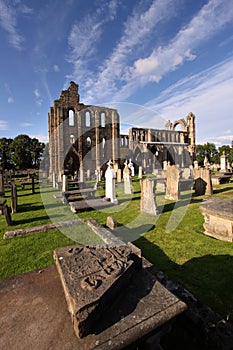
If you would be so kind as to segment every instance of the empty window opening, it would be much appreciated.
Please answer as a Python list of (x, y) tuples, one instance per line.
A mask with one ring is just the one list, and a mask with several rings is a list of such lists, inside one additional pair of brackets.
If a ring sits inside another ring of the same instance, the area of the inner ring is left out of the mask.
[(105, 127), (106, 119), (105, 113), (103, 112), (102, 112), (100, 117), (101, 119), (101, 127)]
[(74, 126), (74, 111), (73, 110), (69, 110), (69, 126)]
[(90, 112), (88, 111), (86, 111), (85, 116), (85, 121), (86, 127), (90, 127)]

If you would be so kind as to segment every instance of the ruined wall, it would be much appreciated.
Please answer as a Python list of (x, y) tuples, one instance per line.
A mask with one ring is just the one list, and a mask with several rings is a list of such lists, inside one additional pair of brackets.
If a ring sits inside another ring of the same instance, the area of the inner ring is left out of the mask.
[(82, 174), (88, 169), (92, 171), (101, 167), (108, 159), (117, 160), (119, 156), (119, 116), (117, 110), (99, 106), (87, 106), (79, 102), (78, 85), (71, 81), (69, 88), (61, 93), (60, 98), (54, 101), (54, 106), (50, 108), (50, 112), (48, 116), (49, 128), (50, 167), (50, 177), (54, 171), (59, 182), (63, 171), (69, 171), (72, 167), (72, 171), (78, 171)]

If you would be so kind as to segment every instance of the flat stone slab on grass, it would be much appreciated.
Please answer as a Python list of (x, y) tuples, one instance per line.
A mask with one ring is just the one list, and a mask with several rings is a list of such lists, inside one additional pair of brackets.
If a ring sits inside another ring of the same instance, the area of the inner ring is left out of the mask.
[(0, 322), (1, 326), (0, 333), (0, 348), (5, 349), (18, 350), (20, 343), (20, 348), (37, 350), (46, 349), (61, 349), (72, 350), (76, 349), (89, 350), (95, 349), (100, 350), (109, 350), (122, 349), (147, 335), (186, 309), (186, 305), (177, 298), (159, 283), (149, 271), (149, 267), (137, 271), (126, 290), (123, 298), (113, 300), (112, 306), (104, 316), (103, 321), (98, 323), (99, 329), (97, 334), (93, 334), (81, 339), (74, 334), (61, 283), (54, 264), (41, 272), (35, 271), (16, 276), (0, 281)]
[(233, 242), (233, 198), (227, 198), (229, 199), (224, 199), (213, 201), (204, 205), (200, 207), (205, 219), (204, 227), (205, 229), (205, 234), (224, 241)]
[(23, 236), (36, 233), (45, 231), (47, 230), (59, 228), (67, 226), (75, 225), (81, 223), (83, 223), (83, 220), (79, 219), (75, 219), (77, 220), (72, 220), (61, 222), (48, 224), (37, 226), (19, 229), (16, 230), (6, 231), (3, 237), (5, 239), (7, 239), (19, 236)]
[(85, 199), (79, 201), (71, 202), (69, 203), (72, 212), (77, 212), (86, 210), (91, 209), (97, 210), (103, 208), (114, 206), (114, 204), (101, 198), (98, 198), (94, 199), (89, 199), (85, 200)]
[(108, 246), (73, 246), (56, 249), (54, 253), (54, 257), (56, 264), (62, 283), (64, 289), (69, 310), (72, 316), (73, 323), (75, 332), (77, 336), (82, 337), (94, 332), (97, 324), (104, 315), (106, 310), (111, 304), (114, 299), (121, 293), (123, 288), (127, 286), (136, 266), (133, 257), (133, 253), (129, 246), (125, 245), (121, 246), (112, 247)]

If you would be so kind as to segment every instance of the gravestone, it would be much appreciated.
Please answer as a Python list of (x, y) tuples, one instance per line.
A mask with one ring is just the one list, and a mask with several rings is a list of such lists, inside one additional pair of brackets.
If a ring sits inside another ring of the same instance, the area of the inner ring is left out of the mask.
[(118, 202), (118, 200), (116, 198), (115, 180), (116, 176), (114, 169), (112, 169), (112, 163), (110, 159), (108, 163), (107, 162), (108, 167), (105, 173), (105, 199), (110, 200), (111, 203), (117, 204)]
[(131, 176), (134, 176), (135, 174), (133, 162), (132, 162), (130, 158), (128, 166), (131, 171)]
[(211, 170), (209, 169), (201, 168), (199, 169), (194, 169), (193, 172), (194, 182), (195, 180), (194, 186), (195, 190), (195, 194), (200, 195), (211, 195), (213, 194), (213, 190), (211, 178)]
[(221, 170), (219, 171), (224, 172), (228, 171), (227, 170), (227, 165), (228, 159), (226, 153), (225, 155), (225, 151), (223, 151), (223, 155), (222, 153), (220, 160)]
[(16, 185), (14, 181), (10, 181), (11, 191), (11, 200), (12, 212), (15, 213), (17, 212), (17, 203), (18, 205), (17, 196), (17, 189)]
[(163, 162), (163, 169), (165, 172), (168, 166), (168, 163), (165, 159)]
[(195, 160), (194, 163), (194, 169), (199, 169), (198, 161)]
[(117, 171), (117, 181), (118, 183), (122, 181), (122, 170), (119, 168)]
[(54, 171), (52, 174), (52, 184), (53, 188), (56, 188), (56, 176)]
[(132, 275), (137, 267), (136, 261), (141, 258), (137, 257), (133, 258), (133, 252), (128, 244), (114, 247), (106, 246), (74, 246), (62, 248), (55, 250), (54, 255), (55, 262), (61, 279), (69, 309), (71, 314), (75, 333), (79, 338), (83, 338), (94, 331), (98, 324), (104, 317), (106, 310), (112, 305), (113, 301), (117, 296), (124, 291), (130, 280)]
[(140, 211), (148, 214), (157, 215), (158, 213), (156, 201), (155, 187), (156, 181), (152, 179), (147, 179), (149, 178), (145, 179), (140, 181), (141, 189), (140, 209)]
[(68, 179), (67, 175), (64, 175), (63, 173), (62, 178), (62, 192), (64, 192), (68, 191)]
[(3, 198), (5, 194), (4, 189), (4, 172), (3, 168), (0, 167), (0, 196), (3, 196)]
[(0, 211), (5, 217), (6, 223), (9, 227), (10, 226), (12, 225), (11, 212), (11, 208), (6, 204), (6, 200), (0, 200)]
[(223, 199), (213, 201), (201, 206), (200, 208), (204, 217), (205, 221), (204, 226), (205, 232), (203, 233), (214, 238), (225, 241), (233, 242), (233, 198), (226, 198), (228, 199), (223, 198)]
[(125, 164), (125, 167), (123, 171), (124, 187), (124, 193), (127, 194), (131, 194), (133, 193), (132, 188), (131, 173), (131, 171), (128, 166), (127, 161), (123, 164)]
[(166, 171), (165, 175), (166, 179), (166, 191), (165, 198), (171, 200), (179, 200), (180, 192), (179, 186), (180, 176), (180, 172), (178, 168), (174, 165), (168, 165)]
[(106, 220), (106, 226), (112, 230), (116, 230), (117, 228), (117, 219), (116, 221), (115, 217), (111, 216), (108, 216)]
[(142, 170), (142, 166), (139, 166), (138, 171), (138, 179), (142, 179), (143, 175)]

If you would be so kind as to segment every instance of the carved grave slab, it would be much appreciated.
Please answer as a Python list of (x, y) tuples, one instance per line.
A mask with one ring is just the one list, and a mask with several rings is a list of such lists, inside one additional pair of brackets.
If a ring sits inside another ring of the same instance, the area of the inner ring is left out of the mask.
[(97, 321), (104, 316), (105, 311), (128, 284), (131, 277), (135, 269), (139, 266), (138, 262), (139, 256), (136, 257), (128, 245), (123, 245), (114, 247), (108, 246), (71, 246), (55, 250), (54, 257), (63, 286), (69, 310), (71, 314), (75, 332), (77, 336), (81, 338), (89, 334), (94, 332), (94, 328)]

